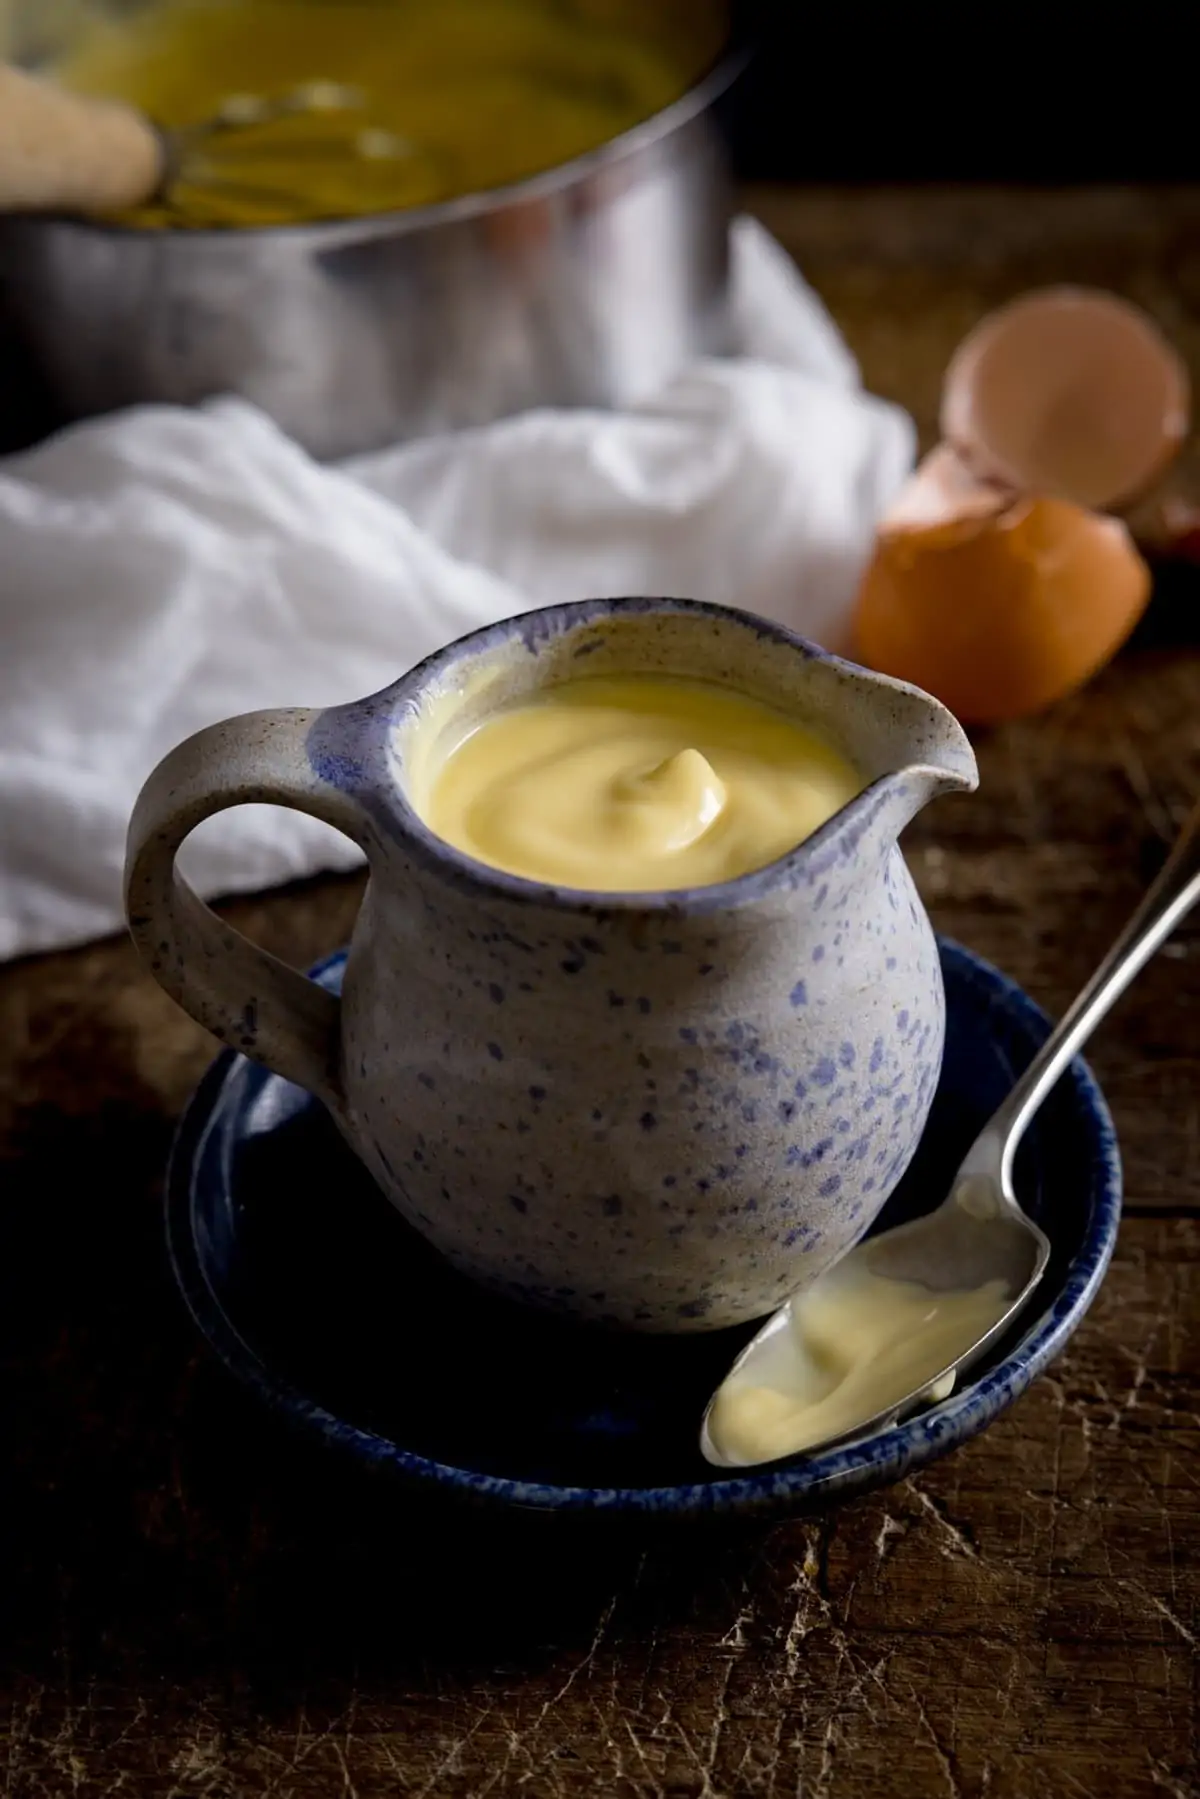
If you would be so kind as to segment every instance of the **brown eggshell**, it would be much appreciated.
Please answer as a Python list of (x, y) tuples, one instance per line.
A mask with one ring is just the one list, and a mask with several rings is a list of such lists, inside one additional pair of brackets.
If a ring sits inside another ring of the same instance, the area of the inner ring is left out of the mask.
[(1150, 574), (1122, 523), (1060, 500), (1019, 498), (991, 515), (950, 515), (921, 529), (903, 524), (882, 529), (860, 593), (855, 625), (856, 651), (869, 666), (929, 690), (967, 723), (991, 724), (1037, 711), (1080, 686), (1115, 653), (1140, 617), (1150, 594)]
[(1015, 497), (1011, 491), (976, 477), (949, 444), (939, 444), (921, 462), (905, 483), (881, 519), (879, 528), (884, 531), (909, 529), (920, 530), (955, 519), (995, 517), (1008, 508)]
[(1143, 492), (1173, 458), (1189, 427), (1190, 389), (1186, 366), (1146, 314), (1118, 297), (1098, 291), (1064, 287), (1034, 291), (989, 315), (967, 336), (952, 359), (943, 386), (941, 432), (975, 475), (1015, 491), (1053, 495), (1090, 507), (1112, 507)]

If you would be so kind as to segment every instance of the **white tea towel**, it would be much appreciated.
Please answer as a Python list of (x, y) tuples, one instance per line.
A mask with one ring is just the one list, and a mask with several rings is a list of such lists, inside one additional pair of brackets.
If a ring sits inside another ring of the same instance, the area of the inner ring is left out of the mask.
[[(354, 460), (337, 469), (315, 463), (251, 405), (227, 398), (195, 410), (149, 407), (78, 426), (0, 467), (0, 958), (77, 943), (119, 928), (124, 828), (141, 783), (167, 749), (207, 723), (260, 706), (335, 704), (379, 689), (427, 652), (469, 629), (538, 604), (602, 594), (671, 594), (725, 602), (775, 617), (836, 648), (879, 515), (911, 467), (914, 434), (906, 414), (860, 391), (856, 367), (828, 316), (781, 249), (751, 219), (734, 226), (734, 307), (742, 355), (694, 364), (653, 401), (627, 413), (543, 411)], [(244, 891), (357, 861), (357, 851), (328, 828), (289, 811), (251, 806), (207, 822), (184, 849), (184, 869), (205, 896)]]

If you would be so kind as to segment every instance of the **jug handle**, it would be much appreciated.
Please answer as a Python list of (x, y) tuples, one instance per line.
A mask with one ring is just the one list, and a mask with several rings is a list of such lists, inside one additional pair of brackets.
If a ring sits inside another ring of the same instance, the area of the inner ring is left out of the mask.
[(320, 710), (281, 709), (247, 714), (204, 729), (170, 752), (149, 777), (135, 806), (128, 833), (125, 872), (126, 915), (136, 947), (163, 989), (186, 1011), (225, 1044), (313, 1093), (340, 1119), (346, 1108), (341, 1072), (341, 999), (234, 930), (206, 905), (176, 871), (176, 855), (187, 836), (206, 817), (246, 802), (276, 804), (302, 811), (333, 826), (364, 848), (366, 818), (351, 797), (321, 779), (310, 766), (305, 743)]

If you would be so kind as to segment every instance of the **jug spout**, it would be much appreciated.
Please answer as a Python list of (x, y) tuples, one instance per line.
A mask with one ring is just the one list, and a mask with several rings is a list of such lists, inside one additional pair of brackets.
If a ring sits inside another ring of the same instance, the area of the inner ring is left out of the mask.
[(848, 727), (847, 746), (865, 780), (865, 789), (857, 804), (879, 834), (892, 840), (929, 800), (947, 791), (973, 791), (979, 783), (975, 754), (963, 726), (943, 704), (913, 685), (843, 663), (841, 699)]
[(882, 841), (890, 845), (930, 800), (945, 792), (974, 790), (978, 783), (976, 777), (969, 778), (926, 763), (918, 763), (896, 772), (874, 788), (879, 804), (873, 815), (873, 823)]
[(943, 793), (955, 791), (970, 792), (978, 787), (978, 770), (975, 754), (964, 729), (949, 711), (938, 702), (929, 701), (928, 739), (909, 761), (892, 773), (887, 783), (896, 829), (902, 829), (928, 801)]

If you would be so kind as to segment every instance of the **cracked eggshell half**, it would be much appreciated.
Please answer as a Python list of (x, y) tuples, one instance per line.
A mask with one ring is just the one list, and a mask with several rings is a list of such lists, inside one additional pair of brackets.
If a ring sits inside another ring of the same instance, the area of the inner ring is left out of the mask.
[(1150, 574), (1124, 523), (1060, 498), (1016, 493), (975, 479), (946, 445), (924, 461), (881, 523), (873, 556), (859, 593), (854, 630), (856, 653), (868, 666), (926, 689), (969, 724), (996, 724), (1040, 710), (1084, 684), (1115, 653), (1139, 619), (1150, 595)]
[(965, 338), (952, 358), (944, 381), (940, 423), (943, 436), (974, 476), (1016, 492), (1041, 494), (1093, 508), (1115, 508), (1140, 496), (1173, 460), (1189, 428), (1190, 383), (1183, 361), (1145, 312), (1117, 296), (1085, 288), (1055, 287), (1032, 291), (986, 316)]

